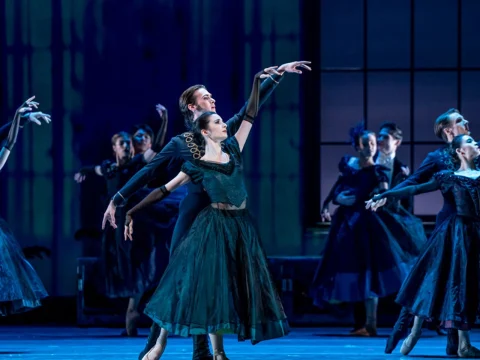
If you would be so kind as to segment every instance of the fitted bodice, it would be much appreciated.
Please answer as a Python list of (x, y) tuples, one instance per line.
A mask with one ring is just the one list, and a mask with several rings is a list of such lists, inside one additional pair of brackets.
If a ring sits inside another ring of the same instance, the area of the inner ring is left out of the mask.
[(475, 179), (462, 176), (456, 175), (451, 171), (443, 171), (435, 175), (436, 180), (444, 197), (446, 203), (448, 203), (455, 212), (458, 215), (470, 217), (480, 220), (480, 178)]
[(182, 171), (189, 175), (193, 182), (202, 184), (212, 203), (222, 203), (229, 204), (240, 207), (247, 198), (246, 188), (244, 183), (243, 166), (240, 149), (236, 138), (233, 136), (224, 141), (223, 147), (230, 157), (229, 162), (225, 163), (217, 163), (199, 160), (186, 161), (182, 167)]
[(339, 164), (339, 168), (341, 175), (341, 180), (336, 190), (334, 198), (336, 198), (340, 192), (348, 191), (350, 195), (355, 195), (356, 200), (354, 206), (364, 207), (364, 202), (368, 200), (376, 193), (378, 193), (380, 183), (387, 182), (388, 184), (388, 177), (387, 173), (389, 170), (385, 167), (381, 165), (375, 165), (359, 169), (357, 169), (349, 165), (351, 157), (349, 155), (342, 158)]

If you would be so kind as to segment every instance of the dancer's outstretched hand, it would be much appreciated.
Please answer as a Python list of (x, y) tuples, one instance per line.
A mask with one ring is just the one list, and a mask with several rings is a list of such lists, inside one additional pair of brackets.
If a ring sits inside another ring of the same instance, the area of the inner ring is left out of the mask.
[(32, 100), (35, 99), (35, 96), (33, 96), (28, 99), (18, 108), (16, 112), (19, 113), (24, 113), (28, 111), (32, 111), (34, 109), (38, 109), (38, 107), (39, 103)]
[(312, 71), (311, 67), (306, 64), (311, 64), (311, 62), (309, 61), (293, 61), (295, 62), (286, 63), (278, 67), (277, 71), (281, 74), (283, 74), (283, 72), (292, 73), (302, 74), (302, 72), (299, 68), (305, 69), (309, 71)]
[(115, 222), (115, 217), (116, 207), (111, 200), (104, 215), (102, 223), (102, 229), (105, 229), (105, 226), (107, 222), (108, 221), (113, 228), (116, 229), (117, 227), (116, 223)]
[(366, 204), (366, 209), (372, 209), (370, 210), (375, 211), (379, 208), (385, 205), (387, 200), (386, 198), (381, 198), (381, 195), (375, 195), (373, 198), (365, 202)]
[(281, 75), (277, 70), (278, 66), (272, 66), (267, 68), (266, 68), (262, 71), (256, 74), (256, 77), (262, 78), (260, 79), (266, 78), (272, 75)]
[(51, 115), (43, 113), (44, 112), (31, 112), (22, 116), (20, 126), (22, 127), (26, 124), (32, 122), (38, 125), (42, 124), (41, 120), (43, 120), (48, 125), (51, 121)]

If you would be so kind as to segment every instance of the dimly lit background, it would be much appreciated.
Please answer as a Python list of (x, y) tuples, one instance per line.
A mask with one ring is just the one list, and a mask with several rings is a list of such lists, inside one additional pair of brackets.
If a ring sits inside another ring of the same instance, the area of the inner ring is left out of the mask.
[[(169, 109), (168, 138), (185, 131), (176, 105), (181, 91), (194, 84), (205, 84), (216, 100), (218, 113), (226, 119), (240, 109), (249, 93), (253, 74), (262, 68), (296, 60), (311, 60), (313, 71), (302, 75), (287, 74), (261, 112), (245, 151), (250, 206), (259, 223), (264, 244), (270, 255), (315, 255), (305, 234), (319, 222), (320, 205), (337, 176), (337, 164), (343, 154), (354, 152), (347, 143), (349, 127), (364, 118), (369, 129), (376, 131), (383, 121), (394, 121), (403, 129), (405, 138), (398, 157), (415, 170), (427, 153), (440, 145), (432, 132), (435, 118), (450, 107), (457, 107), (470, 121), (475, 136), (480, 90), (479, 0), (154, 0), (4, 0), (0, 6), (2, 77), (1, 114), (6, 122), (26, 98), (35, 94), (43, 111), (52, 115), (52, 126), (29, 126), (22, 130), (10, 160), (0, 176), (1, 194), (1, 216), (8, 221), (22, 245), (44, 245), (52, 250), (52, 257), (32, 261), (51, 295), (70, 296), (76, 292), (76, 259), (85, 254), (85, 244), (74, 239), (75, 232), (81, 228), (99, 229), (106, 202), (102, 179), (92, 179), (81, 185), (74, 183), (73, 174), (83, 165), (98, 164), (111, 157), (110, 136), (121, 130), (130, 130), (133, 124), (156, 120), (155, 105), (160, 102)], [(436, 193), (418, 196), (415, 201), (415, 213), (421, 215), (435, 215), (441, 206), (441, 195)]]

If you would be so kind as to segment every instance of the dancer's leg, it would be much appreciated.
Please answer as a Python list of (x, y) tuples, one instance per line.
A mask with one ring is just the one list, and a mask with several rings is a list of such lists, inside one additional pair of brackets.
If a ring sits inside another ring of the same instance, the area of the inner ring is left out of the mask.
[(403, 355), (407, 355), (412, 351), (419, 339), (421, 335), (422, 331), (422, 327), (424, 319), (417, 316), (415, 316), (414, 321), (414, 323), (411, 332), (407, 338), (404, 341), (400, 350)]
[(388, 339), (386, 344), (385, 353), (389, 354), (393, 352), (397, 345), (399, 341), (407, 336), (407, 331), (413, 317), (407, 308), (402, 308), (402, 309), (391, 333)]

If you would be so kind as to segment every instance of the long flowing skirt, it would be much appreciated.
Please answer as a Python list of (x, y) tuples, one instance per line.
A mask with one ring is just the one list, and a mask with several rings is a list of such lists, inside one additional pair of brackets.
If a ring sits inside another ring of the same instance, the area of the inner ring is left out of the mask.
[(222, 333), (236, 333), (240, 342), (248, 339), (254, 344), (261, 341), (284, 336), (290, 331), (285, 313), (268, 268), (267, 259), (252, 219), (247, 210), (220, 210), (207, 206), (197, 217), (189, 232), (176, 249), (156, 291), (144, 312), (163, 328), (177, 335), (186, 336), (193, 334)]
[[(423, 233), (416, 235), (411, 231), (409, 226), (399, 224), (397, 219), (390, 212), (378, 213), (358, 207), (339, 207), (333, 218), (327, 242), (312, 285), (312, 296), (316, 304), (320, 306), (327, 302), (358, 302), (374, 297), (385, 297), (398, 291), (409, 272), (420, 251), (419, 244), (424, 241)], [(420, 235), (421, 239), (413, 238)]]
[(397, 296), (396, 301), (417, 316), (442, 320), (447, 328), (455, 328), (467, 330), (473, 325), (479, 309), (480, 252), (480, 222), (473, 219), (456, 215), (452, 215), (436, 227), (430, 238), (426, 247), (403, 284)]
[(43, 284), (33, 267), (25, 258), (22, 249), (16, 240), (7, 223), (2, 219), (0, 219), (0, 315), (4, 316), (29, 310), (41, 306), (41, 299), (48, 296)]

